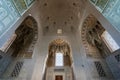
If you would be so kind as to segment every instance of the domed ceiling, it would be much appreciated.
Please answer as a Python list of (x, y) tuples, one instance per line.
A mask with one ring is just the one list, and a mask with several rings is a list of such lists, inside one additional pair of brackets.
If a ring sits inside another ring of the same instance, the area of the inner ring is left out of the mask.
[(42, 26), (44, 31), (42, 32), (46, 33), (50, 32), (51, 33), (57, 33), (58, 28), (59, 29), (62, 29), (62, 33), (66, 33), (74, 31), (78, 28), (81, 16), (81, 11), (83, 7), (80, 6), (83, 5), (84, 1), (85, 0), (41, 0), (40, 3), (40, 14), (41, 26)]

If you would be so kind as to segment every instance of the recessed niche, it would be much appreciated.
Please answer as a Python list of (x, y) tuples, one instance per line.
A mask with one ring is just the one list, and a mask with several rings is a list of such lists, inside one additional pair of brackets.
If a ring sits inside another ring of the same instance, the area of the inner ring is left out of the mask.
[(73, 20), (73, 16), (71, 16), (71, 20)]
[(97, 28), (95, 29), (100, 29), (98, 25), (94, 26)]
[(47, 3), (44, 3), (44, 6), (47, 6)]
[(65, 20), (64, 24), (66, 25), (67, 23)]
[(98, 24), (101, 24), (99, 23), (101, 22), (97, 21)]
[(92, 33), (93, 32), (89, 31), (89, 34), (92, 35)]
[(49, 29), (49, 26), (44, 27), (47, 29)]
[(73, 3), (73, 6), (76, 6), (76, 3)]
[(57, 22), (53, 22), (54, 26), (56, 23)]
[(48, 16), (47, 19), (48, 20), (51, 18)]
[(96, 31), (93, 27), (92, 31), (95, 33)]

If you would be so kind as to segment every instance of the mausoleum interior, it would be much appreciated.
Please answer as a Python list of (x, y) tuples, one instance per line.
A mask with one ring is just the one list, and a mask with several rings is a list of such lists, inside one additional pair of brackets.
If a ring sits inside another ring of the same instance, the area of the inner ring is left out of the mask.
[(0, 0), (0, 80), (120, 80), (120, 0)]

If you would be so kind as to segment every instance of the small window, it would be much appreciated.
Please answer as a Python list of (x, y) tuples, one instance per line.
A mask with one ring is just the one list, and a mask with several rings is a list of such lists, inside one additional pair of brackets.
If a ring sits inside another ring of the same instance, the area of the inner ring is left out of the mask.
[(57, 34), (62, 34), (62, 29), (58, 29), (57, 32)]
[(106, 31), (104, 31), (101, 37), (102, 37), (103, 40), (111, 52), (113, 52), (119, 49), (120, 47), (115, 41), (110, 34)]
[(1, 61), (2, 57), (0, 54), (0, 59)]
[(115, 56), (115, 58), (119, 63), (120, 61), (120, 54), (119, 54)]
[(104, 71), (102, 66), (100, 62), (99, 61), (95, 61), (94, 63), (96, 67), (98, 73), (100, 77), (106, 77), (106, 75), (105, 71)]
[(56, 53), (55, 62), (55, 66), (63, 66), (63, 54), (61, 53)]

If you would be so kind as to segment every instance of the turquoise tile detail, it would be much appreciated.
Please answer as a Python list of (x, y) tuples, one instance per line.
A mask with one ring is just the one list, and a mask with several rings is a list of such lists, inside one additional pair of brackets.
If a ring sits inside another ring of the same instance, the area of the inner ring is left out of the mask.
[(25, 1), (27, 5), (28, 6), (29, 6), (36, 0), (25, 0)]
[[(103, 14), (103, 15), (114, 27), (116, 30), (120, 32), (120, 0), (98, 0), (96, 4), (94, 3), (95, 0), (90, 0), (100, 12)], [(98, 8), (99, 8), (99, 9)], [(101, 10), (100, 10), (101, 9)]]
[(10, 0), (0, 0), (0, 36), (7, 30), (10, 28), (12, 24), (16, 22), (16, 21), (20, 16), (15, 7), (12, 1)]
[(23, 12), (25, 12), (26, 8), (27, 10), (27, 5), (26, 5), (24, 0), (13, 0), (14, 3), (16, 7), (22, 16)]

